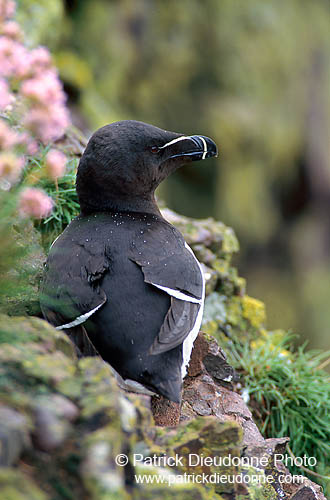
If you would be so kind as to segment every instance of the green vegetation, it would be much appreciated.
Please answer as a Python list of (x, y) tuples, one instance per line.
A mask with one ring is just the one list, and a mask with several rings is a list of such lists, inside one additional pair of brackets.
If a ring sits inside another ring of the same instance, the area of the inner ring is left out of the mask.
[[(290, 437), (290, 447), (296, 457), (316, 457), (318, 466), (312, 471), (329, 476), (330, 468), (329, 460), (330, 452), (330, 375), (322, 369), (323, 361), (330, 357), (330, 352), (306, 351), (306, 346), (300, 346), (297, 351), (293, 350), (293, 335), (280, 331), (274, 332), (265, 332), (255, 341), (242, 343), (236, 339), (227, 346), (228, 355), (241, 374), (245, 395), (249, 396), (249, 404), (262, 433), (267, 436)], [(301, 473), (300, 467), (292, 467), (292, 472)]]
[[(56, 184), (47, 177), (42, 178), (38, 183), (38, 187), (40, 187), (54, 200), (54, 209), (49, 217), (41, 221), (36, 223), (36, 227), (40, 230), (44, 247), (48, 250), (49, 247), (54, 240), (65, 228), (76, 215), (78, 215), (80, 209), (79, 206), (75, 186), (76, 171), (79, 159), (73, 158), (68, 161), (65, 175), (57, 180)], [(42, 163), (37, 163), (37, 171), (42, 168)]]

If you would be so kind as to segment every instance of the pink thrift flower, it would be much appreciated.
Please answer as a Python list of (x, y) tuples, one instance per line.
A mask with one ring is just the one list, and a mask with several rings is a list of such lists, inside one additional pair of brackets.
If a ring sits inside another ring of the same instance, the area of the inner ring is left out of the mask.
[(0, 19), (2, 20), (7, 19), (13, 17), (14, 13), (15, 13), (16, 7), (15, 1), (11, 0), (0, 0)]
[(26, 149), (27, 154), (33, 156), (31, 155), (36, 155), (39, 150), (39, 146), (37, 142), (37, 141), (30, 139), (27, 143), (27, 151)]
[(47, 173), (50, 178), (54, 180), (58, 178), (63, 176), (65, 172), (67, 159), (64, 153), (54, 149), (51, 149), (46, 156), (46, 167)]
[(19, 203), (19, 211), (20, 215), (24, 217), (29, 216), (39, 219), (47, 217), (51, 213), (53, 206), (53, 202), (51, 198), (44, 192), (36, 188), (25, 188), (21, 193)]
[(62, 89), (62, 86), (55, 72), (49, 70), (43, 74), (39, 74), (35, 77), (27, 80), (21, 85), (21, 92), (24, 96), (29, 98), (46, 107), (53, 103), (61, 104), (65, 102), (65, 95)]
[(1, 34), (5, 36), (14, 40), (20, 40), (23, 38), (23, 34), (18, 23), (14, 21), (8, 21), (1, 26), (0, 25)]
[(8, 84), (7, 83), (4, 79), (0, 79), (0, 110), (4, 110), (7, 106), (11, 104), (13, 97), (10, 93)]
[(70, 121), (68, 112), (64, 106), (55, 106), (47, 108), (37, 108), (31, 109), (25, 118), (24, 123), (27, 128), (45, 144), (59, 139), (64, 133)]
[(27, 49), (20, 43), (16, 41), (4, 36), (0, 36), (0, 76), (9, 78), (14, 77), (20, 79), (24, 77), (28, 74), (29, 66), (29, 53)]
[(0, 153), (0, 178), (2, 181), (6, 181), (11, 185), (15, 183), (19, 180), (24, 164), (24, 160), (22, 157), (18, 157), (12, 153)]
[(52, 60), (51, 55), (48, 49), (44, 47), (39, 47), (35, 49), (30, 53), (30, 61), (32, 68), (33, 74), (35, 74), (41, 71), (43, 71), (47, 69), (50, 69), (52, 65)]
[(7, 150), (11, 148), (16, 144), (19, 142), (19, 135), (14, 131), (2, 120), (0, 120), (0, 151), (3, 150)]

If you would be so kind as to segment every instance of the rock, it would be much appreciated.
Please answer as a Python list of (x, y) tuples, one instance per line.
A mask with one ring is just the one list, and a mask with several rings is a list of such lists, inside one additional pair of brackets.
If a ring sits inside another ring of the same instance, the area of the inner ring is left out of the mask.
[(247, 407), (240, 395), (230, 390), (230, 382), (238, 378), (232, 367), (227, 363), (225, 355), (223, 351), (218, 345), (214, 338), (200, 332), (195, 342), (188, 371), (188, 375), (184, 382), (183, 400), (184, 404), (182, 408), (181, 418), (183, 421), (188, 420), (198, 415), (213, 415), (223, 422), (232, 420), (240, 424), (243, 430), (243, 444), (263, 442), (263, 438), (253, 421), (251, 412)]
[(26, 417), (13, 409), (5, 406), (0, 406), (0, 466), (5, 467), (13, 465), (17, 460), (25, 449), (29, 447), (30, 443), (29, 428), (29, 423)]
[(125, 491), (125, 470), (116, 465), (115, 458), (121, 451), (120, 444), (114, 431), (109, 429), (92, 432), (85, 441), (85, 456), (82, 463), (81, 470), (83, 483), (91, 498), (103, 500), (115, 498), (119, 500), (128, 498)]
[(34, 417), (35, 429), (33, 435), (33, 440), (36, 447), (41, 450), (49, 452), (63, 444), (72, 429), (70, 424), (78, 417), (79, 411), (76, 405), (68, 399), (59, 394), (40, 396), (35, 403), (34, 412)]
[[(319, 489), (309, 481), (284, 491), (277, 478), (284, 468), (274, 466), (274, 454), (283, 451), (285, 439), (264, 440), (254, 425), (249, 411), (240, 396), (232, 391), (229, 383), (221, 379), (232, 373), (222, 351), (210, 336), (201, 334), (197, 342), (185, 386), (180, 425), (165, 427), (154, 426), (149, 397), (127, 393), (119, 389), (109, 366), (98, 357), (77, 358), (72, 345), (66, 335), (37, 318), (14, 318), (2, 315), (0, 319), (0, 391), (1, 401), (0, 416), (2, 442), (9, 443), (9, 453), (3, 454), (3, 463), (11, 466), (0, 469), (0, 498), (5, 500), (22, 499), (49, 500), (53, 498), (86, 498), (90, 500), (167, 498), (186, 499), (275, 499), (307, 494), (314, 488), (318, 500), (324, 499)], [(177, 463), (146, 466), (144, 461), (153, 457), (178, 457)], [(240, 464), (240, 460), (249, 458), (266, 459), (264, 467)], [(274, 484), (244, 482), (246, 478), (267, 477), (274, 478)], [(151, 474), (153, 484), (137, 484), (137, 474)], [(192, 462), (190, 456), (196, 461), (202, 456), (218, 463)], [(117, 457), (127, 455), (127, 464), (119, 463)], [(134, 463), (134, 454), (143, 458), (138, 463)], [(221, 475), (234, 481), (219, 481)]]
[(300, 488), (299, 488), (295, 494), (291, 497), (291, 500), (317, 500), (318, 496), (317, 497), (317, 493), (313, 488), (305, 486), (304, 486)]

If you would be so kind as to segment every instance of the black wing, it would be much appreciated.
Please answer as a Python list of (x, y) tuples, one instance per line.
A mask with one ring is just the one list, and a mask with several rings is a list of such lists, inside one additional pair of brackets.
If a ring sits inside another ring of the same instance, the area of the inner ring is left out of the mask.
[(191, 250), (187, 247), (181, 234), (173, 227), (166, 223), (153, 226), (142, 234), (138, 236), (132, 245), (131, 260), (141, 267), (144, 277), (144, 281), (162, 290), (171, 296), (171, 306), (160, 329), (159, 333), (150, 349), (150, 354), (159, 354), (177, 347), (186, 339), (194, 327), (202, 302), (204, 289), (202, 274), (198, 263)]
[(47, 320), (59, 329), (74, 327), (84, 322), (88, 317), (105, 303), (107, 298), (100, 285), (100, 281), (109, 268), (109, 261), (104, 250), (98, 248), (92, 244), (82, 244), (73, 241), (63, 233), (53, 246), (51, 250), (46, 264), (40, 299), (42, 311)]

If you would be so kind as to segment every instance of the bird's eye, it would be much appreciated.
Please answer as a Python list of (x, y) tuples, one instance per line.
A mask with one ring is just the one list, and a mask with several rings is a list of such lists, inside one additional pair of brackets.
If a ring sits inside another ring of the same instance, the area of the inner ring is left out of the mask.
[(156, 146), (152, 146), (150, 149), (151, 152), (154, 153), (154, 154), (159, 152), (159, 148)]

